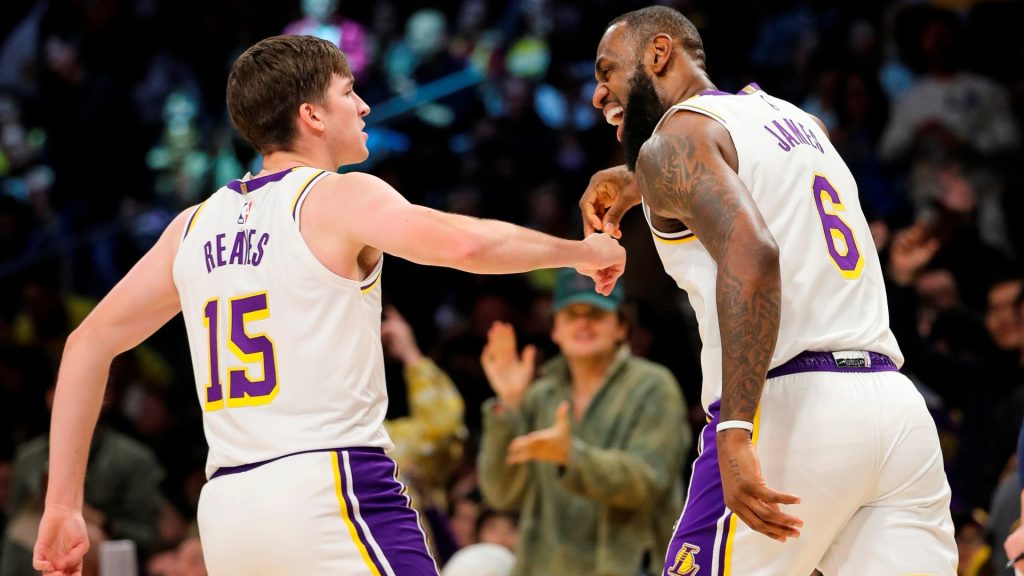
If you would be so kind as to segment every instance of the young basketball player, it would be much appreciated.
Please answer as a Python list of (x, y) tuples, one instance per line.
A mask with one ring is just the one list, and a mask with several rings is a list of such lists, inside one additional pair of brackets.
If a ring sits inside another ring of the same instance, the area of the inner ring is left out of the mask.
[(380, 335), (383, 252), (419, 263), (452, 267), (475, 273), (511, 273), (546, 267), (576, 267), (595, 278), (599, 292), (609, 293), (622, 269), (626, 254), (609, 235), (592, 235), (582, 242), (563, 240), (502, 222), (480, 220), (413, 206), (386, 183), (365, 173), (337, 174), (335, 168), (367, 158), (363, 118), (370, 110), (356, 93), (345, 58), (332, 43), (308, 36), (272, 37), (252, 46), (234, 64), (227, 87), (228, 109), (236, 129), (265, 156), (262, 173), (228, 183), (201, 204), (180, 214), (151, 249), (68, 339), (60, 369), (52, 423), (49, 486), (33, 566), (47, 574), (78, 574), (88, 545), (81, 513), (83, 480), (89, 445), (112, 357), (140, 343), (180, 311), (185, 320), (209, 450), (207, 477), (197, 518), (210, 575), (357, 574), (412, 576), (438, 573), (387, 451), (392, 445), (382, 425), (387, 403)]

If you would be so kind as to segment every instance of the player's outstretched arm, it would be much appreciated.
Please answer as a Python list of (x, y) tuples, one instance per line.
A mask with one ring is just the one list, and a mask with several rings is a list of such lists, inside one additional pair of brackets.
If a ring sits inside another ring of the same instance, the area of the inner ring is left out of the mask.
[(34, 551), (33, 567), (47, 574), (80, 573), (82, 558), (89, 547), (81, 514), (83, 502), (84, 479), (91, 438), (100, 410), (111, 362), (115, 356), (139, 344), (180, 311), (180, 306), (172, 275), (172, 265), (184, 221), (185, 212), (171, 223), (157, 243), (110, 292), (68, 338), (60, 366), (54, 403), (50, 436), (49, 478), (46, 496), (46, 505)]
[[(717, 263), (717, 306), (723, 354), (721, 420), (753, 422), (778, 334), (781, 303), (781, 287), (777, 245), (744, 184), (723, 155), (722, 149), (735, 149), (726, 130), (712, 119), (696, 114), (682, 113), (673, 116), (641, 149), (636, 171), (638, 185), (653, 212), (686, 223)], [(731, 428), (716, 435), (726, 504), (752, 528), (779, 540), (798, 535), (799, 520), (780, 512), (777, 505), (797, 503), (797, 497), (770, 490), (764, 483), (749, 431)]]
[(481, 219), (443, 212), (410, 203), (384, 181), (366, 174), (353, 173), (329, 178), (317, 187), (325, 186), (316, 199), (321, 208), (310, 217), (343, 220), (339, 228), (354, 241), (418, 263), (450, 267), (473, 273), (494, 274), (523, 272), (540, 268), (573, 267), (591, 276), (598, 276), (598, 290), (608, 293), (624, 268), (625, 252), (611, 237), (595, 234), (582, 241), (566, 240), (501, 221)]

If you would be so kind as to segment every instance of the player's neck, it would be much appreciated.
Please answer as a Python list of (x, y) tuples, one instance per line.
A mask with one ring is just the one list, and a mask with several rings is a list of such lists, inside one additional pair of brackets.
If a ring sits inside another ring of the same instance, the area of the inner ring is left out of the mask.
[(337, 170), (337, 166), (333, 164), (326, 154), (310, 154), (295, 150), (283, 150), (270, 153), (264, 156), (261, 174), (267, 174), (274, 173), (300, 166), (304, 166), (333, 171)]
[(698, 67), (694, 67), (688, 76), (687, 81), (674, 88), (669, 90), (665, 101), (673, 104), (684, 101), (706, 90), (717, 90), (716, 86), (712, 83), (706, 72), (702, 69)]

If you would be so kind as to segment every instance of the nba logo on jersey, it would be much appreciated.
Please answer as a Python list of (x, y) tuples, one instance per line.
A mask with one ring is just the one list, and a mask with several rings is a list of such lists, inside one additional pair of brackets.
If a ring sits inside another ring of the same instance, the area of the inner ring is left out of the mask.
[(237, 221), (238, 224), (245, 224), (247, 221), (253, 205), (253, 201), (246, 201), (243, 205), (239, 214)]

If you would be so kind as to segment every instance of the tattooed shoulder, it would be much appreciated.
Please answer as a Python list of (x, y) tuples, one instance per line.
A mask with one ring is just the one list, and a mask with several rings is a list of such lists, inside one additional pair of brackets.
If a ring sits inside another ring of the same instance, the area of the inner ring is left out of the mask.
[(731, 224), (739, 207), (736, 195), (731, 193), (736, 175), (724, 160), (715, 143), (702, 134), (688, 132), (664, 132), (656, 134), (645, 144), (638, 159), (636, 174), (643, 197), (653, 213), (685, 222), (714, 256), (731, 234)]

